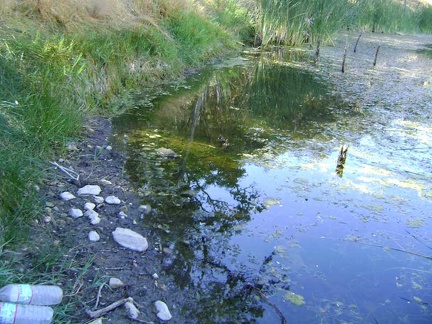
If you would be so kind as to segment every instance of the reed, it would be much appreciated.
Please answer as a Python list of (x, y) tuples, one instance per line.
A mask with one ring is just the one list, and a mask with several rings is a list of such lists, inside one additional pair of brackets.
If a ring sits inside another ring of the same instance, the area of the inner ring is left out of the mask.
[(345, 28), (364, 29), (370, 32), (407, 32), (430, 31), (432, 27), (431, 13), (432, 7), (424, 5), (404, 6), (403, 2), (392, 0), (369, 0), (359, 1), (337, 0), (313, 0), (309, 1), (297, 0), (266, 0), (260, 1), (254, 0), (257, 7), (255, 21), (258, 31), (262, 36), (264, 45), (269, 44), (277, 44), (296, 45), (304, 43), (315, 42), (319, 39), (328, 40), (337, 32)]

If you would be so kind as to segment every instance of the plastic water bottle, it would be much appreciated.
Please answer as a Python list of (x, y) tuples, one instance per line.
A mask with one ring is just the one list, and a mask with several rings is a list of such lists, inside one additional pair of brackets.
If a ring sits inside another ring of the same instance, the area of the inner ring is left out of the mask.
[(57, 286), (43, 285), (15, 284), (9, 284), (0, 289), (0, 301), (24, 304), (40, 305), (42, 306), (55, 305), (61, 303), (63, 295), (63, 292), (61, 288)]
[(49, 306), (26, 305), (11, 303), (0, 303), (0, 324), (50, 324), (52, 321), (53, 315), (53, 311)]

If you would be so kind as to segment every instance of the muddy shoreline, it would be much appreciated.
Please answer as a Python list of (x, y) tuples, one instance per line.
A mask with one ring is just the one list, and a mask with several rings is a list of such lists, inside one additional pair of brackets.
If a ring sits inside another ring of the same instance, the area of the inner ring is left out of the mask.
[[(102, 188), (101, 197), (113, 195), (122, 200), (120, 205), (101, 204), (97, 209), (101, 219), (100, 224), (92, 225), (87, 217), (72, 218), (67, 214), (70, 208), (83, 206), (85, 202), (91, 202), (93, 197), (81, 197), (68, 201), (62, 201), (59, 197), (60, 193), (67, 191), (75, 194), (79, 187), (57, 168), (49, 164), (51, 178), (45, 179), (40, 194), (45, 203), (45, 217), (39, 222), (44, 229), (33, 234), (34, 247), (26, 252), (28, 256), (37, 257), (48, 251), (62, 251), (65, 259), (88, 269), (83, 274), (77, 269), (69, 269), (67, 278), (61, 278), (58, 283), (65, 288), (66, 302), (72, 302), (78, 309), (71, 322), (86, 323), (90, 321), (84, 309), (93, 309), (100, 287), (112, 277), (120, 278), (125, 284), (125, 288), (111, 289), (105, 286), (101, 289), (98, 309), (124, 297), (132, 297), (140, 310), (139, 320), (158, 323), (154, 301), (161, 300), (167, 304), (173, 317), (171, 323), (192, 323), (193, 319), (187, 319), (181, 312), (188, 304), (196, 303), (191, 293), (182, 291), (164, 271), (176, 256), (166, 247), (161, 245), (152, 229), (146, 226), (145, 217), (138, 208), (144, 202), (133, 189), (124, 168), (127, 157), (110, 147), (111, 124), (109, 120), (101, 117), (96, 117), (89, 120), (80, 139), (68, 144), (68, 150), (56, 162), (79, 173), (85, 184), (96, 184)], [(429, 61), (415, 52), (427, 43), (432, 43), (431, 36), (363, 35), (356, 56), (348, 54), (345, 74), (340, 73), (341, 54), (347, 41), (353, 46), (357, 35), (345, 35), (332, 47), (321, 48), (321, 64), (326, 64), (328, 68), (323, 73), (331, 77), (336, 85), (334, 91), (342, 95), (349, 104), (357, 109), (368, 109), (380, 100), (380, 92), (394, 90), (396, 80), (400, 89), (405, 89), (406, 95), (396, 99), (418, 106), (420, 119), (423, 111), (431, 107), (426, 105), (419, 107), (410, 86), (420, 87), (430, 91), (431, 82)], [(113, 241), (112, 234), (116, 227), (128, 228), (141, 234), (148, 239), (149, 247), (146, 252), (136, 252), (122, 247)], [(124, 306), (104, 315), (104, 322), (126, 323), (130, 321)], [(96, 242), (89, 241), (88, 234), (92, 229), (100, 235), (100, 240)], [(376, 68), (371, 67), (377, 44), (381, 45)], [(119, 217), (120, 210), (128, 216), (123, 218)], [(363, 93), (360, 101), (356, 93)], [(65, 321), (59, 317), (59, 322)]]
[[(85, 273), (80, 273), (79, 269), (69, 268), (67, 278), (63, 278), (56, 283), (64, 287), (65, 303), (74, 303), (78, 310), (69, 321), (75, 323), (86, 323), (91, 320), (86, 314), (85, 310), (93, 310), (99, 294), (99, 309), (123, 298), (132, 297), (140, 311), (139, 319), (148, 322), (158, 322), (157, 313), (154, 303), (158, 300), (164, 301), (168, 306), (173, 318), (172, 322), (188, 322), (180, 319), (178, 302), (184, 299), (168, 277), (164, 277), (163, 266), (171, 257), (169, 249), (164, 249), (150, 230), (145, 224), (145, 215), (138, 209), (141, 203), (138, 194), (132, 189), (124, 168), (126, 157), (110, 147), (111, 123), (107, 118), (95, 117), (88, 121), (81, 138), (67, 144), (68, 150), (64, 155), (58, 157), (57, 164), (73, 170), (80, 175), (81, 186), (88, 184), (99, 185), (102, 190), (99, 197), (116, 196), (122, 201), (119, 205), (99, 204), (96, 209), (102, 221), (98, 224), (92, 225), (86, 216), (73, 219), (67, 212), (72, 208), (83, 209), (85, 202), (94, 202), (94, 196), (78, 196), (76, 193), (80, 186), (57, 167), (49, 165), (51, 178), (45, 179), (40, 195), (46, 205), (44, 217), (40, 222), (42, 229), (37, 229), (32, 235), (32, 242), (37, 243), (25, 253), (31, 258), (39, 258), (49, 250), (52, 253), (63, 253), (64, 262), (86, 268)], [(128, 228), (142, 235), (147, 239), (149, 246), (145, 252), (136, 252), (121, 246), (113, 240), (112, 233), (117, 227)], [(120, 307), (102, 316), (106, 322), (119, 323), (129, 322), (128, 315), (124, 307)], [(107, 284), (110, 278), (117, 278), (124, 281), (125, 287), (111, 290)], [(59, 196), (62, 192), (70, 192), (77, 198), (67, 201), (62, 201)], [(99, 241), (91, 242), (88, 237), (89, 231), (95, 231), (101, 236)], [(65, 319), (58, 318), (53, 322), (64, 322)]]

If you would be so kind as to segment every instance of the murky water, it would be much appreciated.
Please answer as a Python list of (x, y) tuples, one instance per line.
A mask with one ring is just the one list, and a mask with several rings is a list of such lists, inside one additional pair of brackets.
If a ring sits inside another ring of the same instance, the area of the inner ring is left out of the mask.
[[(430, 144), (432, 139), (432, 129), (425, 116), (402, 114), (395, 110), (360, 109), (335, 95), (331, 84), (302, 51), (275, 51), (264, 53), (246, 53), (240, 57), (209, 67), (171, 86), (137, 98), (136, 107), (114, 121), (115, 143), (129, 155), (126, 168), (144, 203), (152, 206), (153, 212), (142, 220), (160, 237), (162, 246), (172, 250), (164, 265), (165, 271), (175, 277), (176, 284), (184, 290), (191, 302), (182, 311), (185, 317), (196, 323), (372, 323), (430, 323), (432, 319), (432, 268), (431, 215), (432, 205)], [(335, 170), (340, 146), (349, 145), (345, 166), (338, 175)]]

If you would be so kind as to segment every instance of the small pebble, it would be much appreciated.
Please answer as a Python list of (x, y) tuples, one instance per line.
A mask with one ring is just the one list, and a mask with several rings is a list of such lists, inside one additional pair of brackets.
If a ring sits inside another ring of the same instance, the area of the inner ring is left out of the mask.
[(109, 196), (105, 198), (105, 201), (108, 205), (109, 204), (117, 205), (121, 203), (121, 201), (118, 197), (114, 196)]
[(64, 201), (68, 201), (72, 199), (76, 198), (72, 193), (68, 192), (64, 192), (60, 194), (60, 198)]
[(159, 300), (155, 302), (155, 306), (158, 312), (157, 315), (158, 318), (164, 321), (168, 321), (171, 320), (172, 316), (169, 310), (167, 305), (163, 302)]
[(86, 204), (85, 202), (84, 209), (87, 210), (94, 210), (94, 209), (96, 206), (94, 203), (88, 202)]
[(79, 209), (73, 208), (71, 208), (68, 213), (72, 218), (78, 218), (82, 216), (83, 216), (83, 212)]
[(142, 214), (149, 214), (151, 211), (151, 206), (149, 205), (140, 205), (138, 209)]
[(96, 185), (86, 185), (78, 190), (77, 193), (79, 195), (99, 195), (101, 191), (101, 190), (100, 186)]
[(100, 240), (100, 238), (99, 234), (95, 231), (91, 231), (90, 233), (89, 231), (88, 237), (90, 241), (95, 242)]
[(132, 302), (126, 302), (125, 305), (125, 307), (128, 313), (129, 318), (132, 319), (138, 319), (140, 312)]
[(110, 277), (109, 284), (110, 288), (114, 289), (119, 288), (121, 288), (125, 286), (124, 282), (121, 280), (117, 278), (112, 277), (111, 279)]
[(99, 196), (95, 196), (94, 199), (94, 200), (96, 204), (102, 204), (104, 202), (104, 198)]

